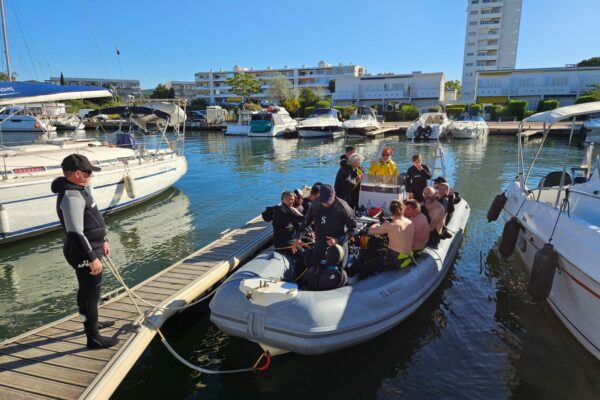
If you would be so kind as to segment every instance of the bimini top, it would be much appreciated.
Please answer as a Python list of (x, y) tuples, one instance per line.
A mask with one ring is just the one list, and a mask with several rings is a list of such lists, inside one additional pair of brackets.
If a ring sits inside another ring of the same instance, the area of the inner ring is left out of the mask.
[(86, 86), (64, 85), (17, 82), (7, 82), (0, 82), (0, 106), (15, 104), (22, 104), (36, 102), (43, 102), (69, 100), (104, 97), (112, 97), (112, 93), (106, 88), (94, 86)]
[(523, 122), (543, 122), (551, 124), (561, 120), (580, 115), (600, 112), (600, 101), (585, 103), (562, 107), (552, 110), (535, 114), (523, 120)]
[(170, 115), (163, 111), (148, 107), (134, 106), (117, 106), (115, 107), (110, 107), (91, 111), (85, 115), (85, 118), (90, 118), (102, 114), (117, 114), (123, 117), (140, 118), (146, 116), (153, 115), (157, 117), (167, 121), (170, 119)]

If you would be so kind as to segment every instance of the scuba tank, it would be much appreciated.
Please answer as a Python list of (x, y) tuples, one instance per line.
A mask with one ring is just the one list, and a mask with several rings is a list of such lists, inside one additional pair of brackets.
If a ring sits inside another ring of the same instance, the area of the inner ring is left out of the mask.
[(516, 217), (512, 217), (505, 225), (503, 231), (499, 247), (499, 251), (502, 257), (505, 258), (511, 255), (514, 251), (518, 237), (520, 229), (520, 225)]
[(552, 244), (548, 243), (536, 252), (528, 283), (528, 292), (534, 301), (540, 302), (547, 299), (551, 291), (552, 286), (555, 273), (558, 268), (558, 254), (554, 249)]
[(488, 222), (496, 221), (500, 214), (505, 204), (507, 199), (505, 193), (501, 193), (496, 196), (491, 204), (489, 209), (487, 215)]

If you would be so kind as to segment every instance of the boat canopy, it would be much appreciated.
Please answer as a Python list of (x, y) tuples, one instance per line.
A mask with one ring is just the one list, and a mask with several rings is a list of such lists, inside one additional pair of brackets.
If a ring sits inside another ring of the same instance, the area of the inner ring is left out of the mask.
[(102, 87), (92, 86), (59, 85), (53, 84), (31, 83), (21, 82), (0, 82), (0, 106), (15, 104), (22, 104), (36, 102), (46, 102), (68, 100), (105, 97), (112, 97), (112, 93), (107, 89)]
[(85, 115), (85, 118), (90, 118), (102, 114), (117, 114), (123, 117), (139, 118), (146, 116), (153, 115), (167, 121), (170, 119), (170, 115), (168, 113), (155, 109), (149, 107), (133, 106), (118, 106), (116, 107), (112, 107), (94, 110)]
[(535, 114), (523, 120), (523, 122), (543, 122), (551, 124), (561, 120), (580, 115), (600, 112), (600, 101), (585, 103), (562, 107), (556, 109)]
[(338, 119), (339, 111), (334, 109), (317, 108), (312, 111), (309, 116), (310, 117), (322, 116), (327, 115)]

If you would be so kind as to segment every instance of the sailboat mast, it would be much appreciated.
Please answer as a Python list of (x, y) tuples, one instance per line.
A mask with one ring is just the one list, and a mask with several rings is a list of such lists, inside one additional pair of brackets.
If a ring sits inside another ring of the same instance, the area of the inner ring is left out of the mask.
[(11, 82), (11, 75), (10, 64), (8, 44), (6, 26), (5, 12), (4, 5), (4, 0), (0, 0), (0, 6), (2, 21), (2, 27), (4, 42), (4, 47), (6, 59), (7, 67), (7, 80)]

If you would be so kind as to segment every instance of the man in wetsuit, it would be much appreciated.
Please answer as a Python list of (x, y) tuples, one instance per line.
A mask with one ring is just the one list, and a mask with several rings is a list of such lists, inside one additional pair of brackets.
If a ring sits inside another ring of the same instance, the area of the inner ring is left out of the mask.
[(89, 349), (107, 348), (115, 345), (119, 341), (113, 338), (101, 336), (98, 330), (115, 324), (112, 322), (98, 322), (98, 305), (101, 291), (102, 269), (101, 258), (110, 254), (105, 223), (93, 198), (84, 188), (90, 184), (93, 172), (100, 171), (99, 167), (93, 166), (85, 156), (78, 154), (71, 154), (62, 161), (63, 177), (56, 178), (52, 183), (51, 188), (53, 193), (57, 193), (56, 211), (66, 236), (63, 247), (63, 253), (68, 263), (74, 268), (79, 285), (77, 299), (80, 317), (82, 319)]
[(311, 265), (319, 265), (322, 259), (324, 259), (327, 248), (336, 244), (344, 245), (349, 238), (358, 234), (358, 228), (356, 223), (353, 218), (353, 211), (345, 201), (336, 197), (335, 192), (332, 186), (328, 184), (323, 184), (320, 188), (319, 198), (312, 202), (310, 209), (302, 225), (298, 231), (295, 247), (297, 250), (301, 245), (300, 237), (313, 223), (315, 232), (315, 244), (313, 248), (313, 253), (310, 261)]
[(304, 219), (302, 214), (292, 205), (294, 205), (295, 197), (294, 192), (288, 191), (284, 191), (281, 195), (281, 204), (273, 207), (272, 221), (273, 229), (273, 237), (274, 247), (279, 250), (288, 250), (284, 247), (291, 247), (295, 242), (297, 231)]
[(304, 198), (302, 204), (303, 208), (302, 212), (304, 216), (306, 216), (310, 207), (311, 203), (316, 199), (318, 198), (320, 190), (321, 183), (320, 182), (316, 182), (311, 188), (311, 190), (309, 196)]
[(356, 208), (358, 201), (358, 196), (355, 195), (357, 189), (359, 190), (360, 183), (362, 179), (362, 174), (359, 168), (361, 163), (364, 159), (360, 154), (354, 153), (349, 158), (346, 164), (341, 166), (337, 173), (334, 187), (337, 197), (344, 200), (352, 208)]
[(406, 190), (411, 196), (411, 197), (422, 203), (424, 201), (422, 192), (427, 185), (427, 180), (432, 178), (432, 176), (428, 167), (421, 163), (422, 159), (421, 155), (417, 153), (412, 158), (413, 164), (407, 171), (405, 181)]

